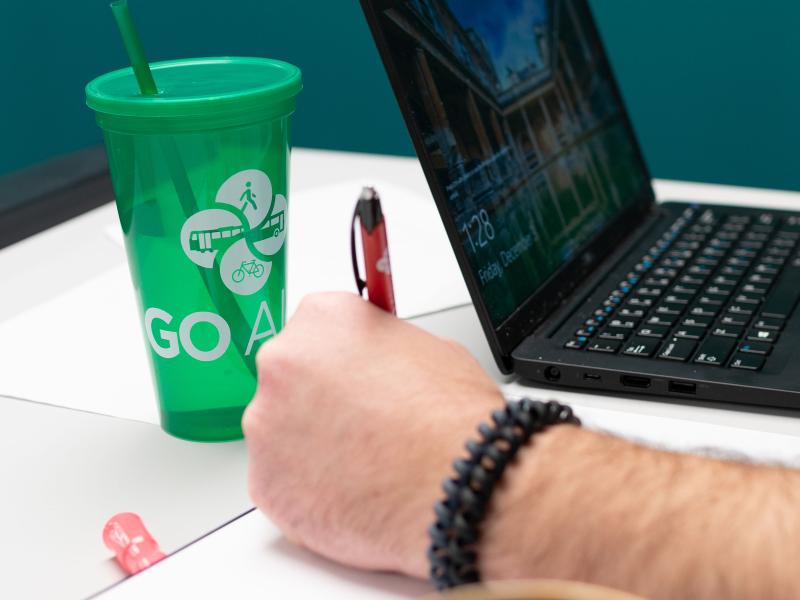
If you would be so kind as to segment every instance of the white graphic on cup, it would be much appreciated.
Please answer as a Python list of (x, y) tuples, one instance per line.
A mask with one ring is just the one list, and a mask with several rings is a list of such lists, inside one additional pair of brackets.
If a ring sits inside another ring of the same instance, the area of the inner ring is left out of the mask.
[(202, 210), (189, 217), (184, 224), (180, 234), (181, 244), (185, 254), (192, 262), (202, 268), (211, 269), (218, 265), (220, 277), (228, 289), (239, 295), (251, 295), (262, 289), (268, 280), (272, 266), (270, 258), (282, 248), (285, 241), (288, 209), (286, 198), (282, 195), (272, 196), (272, 185), (266, 173), (252, 168), (235, 174), (226, 180), (217, 191), (215, 202), (221, 207)]
[(250, 229), (257, 229), (270, 212), (273, 200), (271, 183), (267, 175), (262, 171), (251, 169), (237, 173), (226, 180), (217, 191), (215, 202), (229, 205), (241, 212), (247, 220)]
[(269, 276), (272, 267), (272, 263), (259, 260), (250, 252), (246, 240), (242, 239), (233, 244), (223, 255), (220, 264), (220, 274), (227, 287), (239, 295), (249, 295), (257, 292), (263, 287)]
[(277, 194), (275, 198), (269, 217), (264, 224), (262, 228), (262, 240), (252, 242), (252, 249), (256, 255), (260, 255), (263, 258), (267, 258), (277, 253), (282, 247), (284, 243), (286, 235), (286, 223), (287, 203), (286, 199), (283, 195)]

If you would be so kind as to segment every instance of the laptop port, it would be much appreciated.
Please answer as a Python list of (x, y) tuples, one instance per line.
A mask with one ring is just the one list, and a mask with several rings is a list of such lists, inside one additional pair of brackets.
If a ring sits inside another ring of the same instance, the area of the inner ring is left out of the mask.
[(601, 376), (598, 374), (588, 373), (584, 373), (583, 375), (583, 379), (587, 381), (590, 381), (597, 382), (601, 381)]
[(560, 380), (561, 375), (560, 371), (557, 367), (553, 366), (549, 366), (544, 370), (544, 375), (547, 380), (551, 382), (556, 382)]
[(669, 392), (673, 392), (683, 394), (696, 394), (696, 384), (692, 383), (686, 383), (673, 381), (669, 381), (668, 388)]
[(621, 382), (623, 386), (644, 389), (651, 387), (651, 379), (646, 377), (642, 377), (630, 375), (621, 375)]

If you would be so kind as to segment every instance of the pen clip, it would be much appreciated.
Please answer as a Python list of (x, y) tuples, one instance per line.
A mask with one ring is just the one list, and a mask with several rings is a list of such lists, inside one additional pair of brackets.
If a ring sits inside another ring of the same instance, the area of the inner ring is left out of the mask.
[(365, 280), (361, 278), (357, 258), (356, 251), (355, 232), (356, 222), (358, 218), (358, 213), (359, 205), (357, 202), (353, 214), (351, 226), (351, 234), (350, 238), (351, 254), (354, 277), (359, 296), (363, 296), (363, 292), (367, 284)]

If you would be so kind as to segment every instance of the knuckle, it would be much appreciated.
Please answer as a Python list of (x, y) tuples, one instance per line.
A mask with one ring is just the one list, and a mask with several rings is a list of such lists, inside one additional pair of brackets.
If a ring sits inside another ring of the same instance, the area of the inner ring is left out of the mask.
[(352, 293), (344, 292), (322, 292), (307, 295), (302, 299), (296, 313), (304, 315), (309, 314), (319, 316), (326, 316), (332, 313), (338, 315), (352, 310), (363, 303), (358, 296)]
[(256, 394), (255, 398), (251, 401), (245, 410), (242, 419), (242, 428), (245, 438), (252, 439), (258, 431), (258, 425), (259, 417), (257, 413), (258, 409), (257, 398), (258, 400), (258, 394)]
[(256, 356), (256, 364), (260, 381), (269, 374), (276, 372), (280, 372), (284, 369), (289, 368), (289, 348), (290, 344), (279, 336), (261, 345)]

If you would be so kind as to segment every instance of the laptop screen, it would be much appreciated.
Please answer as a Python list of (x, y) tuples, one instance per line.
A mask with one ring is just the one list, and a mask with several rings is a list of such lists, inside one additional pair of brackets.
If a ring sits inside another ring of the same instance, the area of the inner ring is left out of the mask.
[(406, 116), (429, 176), (433, 173), (448, 214), (492, 322), (496, 328), (579, 252), (649, 188), (649, 181), (585, 0), (376, 0), (370, 3), (385, 44), (384, 57), (395, 69), (395, 90), (406, 100)]

